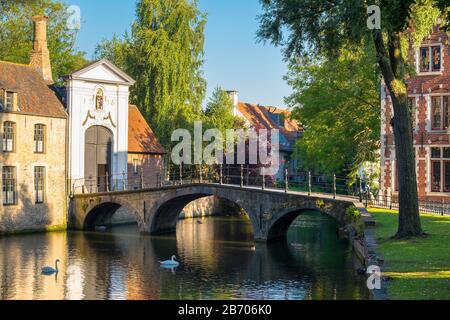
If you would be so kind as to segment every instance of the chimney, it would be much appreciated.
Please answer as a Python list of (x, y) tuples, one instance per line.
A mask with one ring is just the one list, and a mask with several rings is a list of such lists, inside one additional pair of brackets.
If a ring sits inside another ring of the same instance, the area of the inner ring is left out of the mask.
[(233, 103), (233, 115), (236, 116), (237, 116), (238, 100), (238, 91), (234, 90), (229, 90), (231, 91), (227, 91), (227, 93), (229, 97)]
[(36, 68), (42, 75), (45, 81), (49, 84), (53, 84), (52, 72), (50, 60), (50, 56), (49, 51), (47, 45), (47, 26), (48, 18), (45, 16), (34, 16), (32, 19), (34, 26), (33, 50), (31, 51), (30, 66)]

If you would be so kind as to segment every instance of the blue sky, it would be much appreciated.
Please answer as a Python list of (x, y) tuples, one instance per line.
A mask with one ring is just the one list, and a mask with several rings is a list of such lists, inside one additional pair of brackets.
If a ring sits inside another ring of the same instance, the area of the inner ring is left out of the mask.
[[(200, 0), (199, 5), (201, 10), (208, 12), (208, 21), (206, 29), (205, 58), (204, 72), (208, 85), (207, 97), (217, 85), (225, 89), (234, 89), (239, 91), (239, 101), (284, 107), (283, 98), (290, 94), (290, 89), (282, 78), (287, 72), (286, 64), (283, 62), (280, 48), (276, 48), (269, 44), (256, 43), (256, 32), (258, 28), (257, 16), (261, 11), (261, 6), (258, 0)], [(81, 7), (82, 27), (78, 35), (77, 46), (91, 58), (97, 43), (104, 38), (110, 38), (114, 33), (121, 35), (129, 28), (134, 18), (135, 0), (64, 0), (69, 4)]]

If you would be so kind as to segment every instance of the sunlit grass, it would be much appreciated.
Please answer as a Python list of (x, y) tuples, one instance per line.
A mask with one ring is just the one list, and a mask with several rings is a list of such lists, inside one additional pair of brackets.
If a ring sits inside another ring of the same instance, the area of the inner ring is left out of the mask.
[(398, 241), (390, 239), (396, 233), (398, 224), (398, 213), (392, 210), (378, 209), (369, 209), (377, 222), (376, 234), (378, 239), (380, 252), (386, 261), (385, 266), (385, 274), (393, 278), (389, 285), (389, 294), (392, 299), (450, 299), (450, 216), (443, 217), (435, 215), (423, 214), (421, 218), (423, 229), (429, 236), (422, 238)]

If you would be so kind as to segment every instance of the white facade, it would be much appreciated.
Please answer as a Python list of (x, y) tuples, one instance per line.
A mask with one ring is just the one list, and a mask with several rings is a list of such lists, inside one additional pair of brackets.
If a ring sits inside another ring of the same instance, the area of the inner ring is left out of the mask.
[[(135, 81), (107, 60), (100, 60), (66, 77), (67, 103), (67, 109), (69, 116), (69, 159), (68, 163), (69, 177), (71, 185), (82, 185), (85, 171), (85, 133), (91, 126), (102, 126), (107, 128), (112, 132), (111, 157), (111, 175), (127, 174), (128, 148), (128, 122), (129, 88)], [(96, 96), (99, 91), (103, 93), (102, 107), (98, 108), (96, 101)]]

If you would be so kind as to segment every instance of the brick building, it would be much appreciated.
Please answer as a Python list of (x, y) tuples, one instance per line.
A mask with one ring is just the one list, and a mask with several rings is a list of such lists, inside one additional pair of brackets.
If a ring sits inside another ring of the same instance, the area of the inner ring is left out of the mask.
[(280, 136), (279, 144), (280, 160), (280, 167), (278, 171), (274, 176), (275, 180), (284, 180), (284, 175), (285, 169), (288, 169), (289, 174), (293, 175), (297, 172), (298, 166), (298, 160), (292, 157), (296, 143), (300, 137), (303, 130), (302, 126), (295, 120), (290, 119), (291, 113), (287, 110), (272, 106), (264, 106), (257, 104), (246, 103), (238, 101), (238, 91), (227, 91), (228, 94), (233, 103), (234, 109), (234, 115), (242, 118), (248, 127), (257, 130), (263, 129), (270, 130), (275, 129), (279, 130)]
[[(407, 81), (409, 103), (412, 111), (413, 135), (416, 160), (419, 198), (424, 201), (443, 201), (450, 202), (450, 70), (450, 55), (449, 36), (436, 26), (413, 56), (417, 75)], [(393, 115), (392, 102), (385, 86), (383, 86), (381, 99), (382, 113), (381, 144), (381, 191), (383, 195), (396, 197), (398, 193), (396, 162), (394, 139), (391, 121)]]

